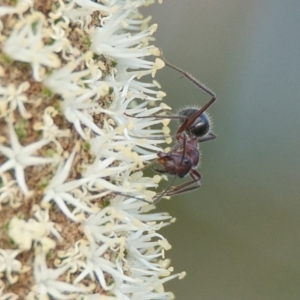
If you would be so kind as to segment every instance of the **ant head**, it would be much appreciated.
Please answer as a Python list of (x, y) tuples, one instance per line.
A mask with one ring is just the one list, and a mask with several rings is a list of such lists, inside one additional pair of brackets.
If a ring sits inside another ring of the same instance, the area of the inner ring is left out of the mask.
[[(163, 170), (163, 173), (166, 173), (166, 169), (168, 174), (172, 175), (176, 175), (180, 178), (182, 178), (188, 174), (192, 167), (192, 162), (190, 158), (186, 156), (183, 156), (181, 152), (180, 154), (174, 153), (170, 153), (172, 154), (162, 152), (158, 152), (158, 158), (159, 156), (158, 162), (162, 165), (164, 166), (165, 170)], [(157, 171), (161, 173), (162, 173), (162, 170), (160, 170), (154, 169)]]
[[(204, 111), (201, 115), (196, 118), (196, 119), (186, 130), (189, 135), (193, 135), (199, 138), (203, 137), (209, 134), (211, 129), (211, 121), (207, 113)], [(199, 111), (199, 109), (195, 108), (184, 108), (179, 112), (179, 116), (181, 116), (180, 121), (182, 123)]]

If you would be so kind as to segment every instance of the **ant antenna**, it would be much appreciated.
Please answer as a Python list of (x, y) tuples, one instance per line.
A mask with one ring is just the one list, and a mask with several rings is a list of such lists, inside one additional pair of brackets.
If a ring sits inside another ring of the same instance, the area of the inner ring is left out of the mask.
[(174, 175), (173, 179), (169, 184), (165, 190), (159, 194), (157, 195), (159, 195), (155, 200), (155, 197), (152, 204), (157, 204), (164, 196), (164, 195), (168, 193), (175, 181), (177, 177), (177, 175)]
[(151, 202), (141, 198), (134, 196), (125, 194), (118, 192), (117, 191), (117, 195), (125, 196), (126, 197), (135, 199), (146, 203), (152, 205), (150, 204), (154, 204), (154, 202)]

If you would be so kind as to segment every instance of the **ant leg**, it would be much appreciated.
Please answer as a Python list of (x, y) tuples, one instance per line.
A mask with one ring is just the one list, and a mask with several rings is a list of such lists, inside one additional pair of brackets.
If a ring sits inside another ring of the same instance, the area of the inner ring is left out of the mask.
[(144, 199), (134, 196), (126, 194), (124, 194), (119, 192), (115, 194), (123, 196), (130, 198), (133, 198), (142, 202), (144, 202), (148, 204), (153, 204), (153, 203)]
[[(141, 119), (152, 118), (160, 120), (167, 119), (187, 119), (186, 117), (177, 115), (157, 115), (141, 116), (130, 115), (130, 114), (124, 112), (124, 116), (125, 115), (132, 118)], [(155, 136), (151, 136), (150, 139), (153, 140), (159, 140), (164, 139), (167, 137), (175, 137), (175, 135), (165, 136), (167, 135), (157, 135)], [(145, 139), (145, 136), (139, 136), (129, 135), (133, 138), (140, 139)]]
[(170, 189), (175, 181), (176, 177), (177, 178), (176, 174), (173, 178), (173, 179), (165, 190), (158, 194), (157, 198), (154, 198), (153, 200), (153, 204), (157, 204), (162, 198), (163, 196), (167, 194)]
[(164, 58), (162, 50), (161, 51), (161, 56), (166, 65), (176, 70), (193, 83), (199, 88), (212, 97), (210, 101), (205, 105), (196, 113), (184, 122), (180, 127), (177, 132), (178, 133), (184, 132), (186, 128), (187, 128), (204, 112), (208, 109), (208, 107), (212, 105), (216, 100), (217, 99), (215, 93), (200, 82), (190, 74), (187, 72), (167, 62), (168, 61)]
[(216, 96), (214, 92), (208, 88), (203, 84), (200, 82), (190, 74), (187, 72), (171, 64), (167, 61), (163, 55), (163, 53), (161, 49), (160, 52), (162, 59), (166, 65), (176, 70), (193, 83), (202, 90), (211, 96), (214, 100), (214, 101), (216, 100)]
[(197, 142), (202, 143), (200, 142), (205, 142), (216, 138), (216, 135), (215, 135), (211, 133), (206, 136), (202, 137), (201, 137), (197, 139)]
[[(172, 196), (176, 195), (193, 190), (200, 187), (200, 184), (201, 176), (199, 172), (195, 170), (193, 170), (190, 173), (191, 178), (192, 176), (192, 180), (183, 184), (178, 186), (175, 186), (170, 190), (163, 194), (167, 196)], [(194, 184), (196, 185), (192, 186), (190, 185)], [(156, 204), (156, 200), (154, 200), (155, 202)]]
[(128, 114), (124, 112), (124, 116), (125, 115), (129, 117), (140, 119), (147, 118), (166, 119), (188, 119), (187, 117), (178, 115), (157, 115), (155, 114), (147, 116), (136, 116)]

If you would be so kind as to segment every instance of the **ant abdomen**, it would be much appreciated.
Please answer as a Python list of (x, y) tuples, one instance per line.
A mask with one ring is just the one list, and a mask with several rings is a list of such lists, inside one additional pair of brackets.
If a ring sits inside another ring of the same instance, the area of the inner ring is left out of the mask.
[[(198, 116), (194, 122), (189, 126), (185, 129), (189, 135), (193, 135), (199, 138), (206, 136), (210, 131), (211, 123), (209, 116), (204, 112), (199, 116)], [(183, 117), (179, 119), (181, 123), (183, 123), (192, 116), (199, 111), (199, 108), (183, 108), (178, 114)]]

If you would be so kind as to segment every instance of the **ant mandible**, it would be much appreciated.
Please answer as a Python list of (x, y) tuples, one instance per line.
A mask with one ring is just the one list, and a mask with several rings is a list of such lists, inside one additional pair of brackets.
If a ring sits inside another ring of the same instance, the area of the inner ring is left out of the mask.
[[(168, 188), (156, 196), (153, 202), (156, 203), (164, 196), (174, 196), (200, 187), (201, 174), (197, 170), (200, 158), (199, 143), (211, 140), (217, 137), (211, 132), (211, 123), (206, 111), (216, 100), (216, 96), (213, 92), (187, 72), (167, 62), (161, 51), (161, 56), (165, 64), (181, 73), (185, 77), (206, 93), (211, 96), (211, 100), (202, 107), (198, 109), (194, 108), (185, 108), (180, 111), (178, 115), (172, 116), (152, 115), (151, 117), (163, 119), (165, 118), (178, 119), (182, 123), (175, 135), (176, 143), (169, 152), (158, 152), (157, 155), (159, 157), (145, 167), (147, 167), (157, 162), (164, 168), (161, 169), (154, 169), (157, 173), (173, 175), (175, 176)], [(173, 183), (176, 177), (182, 178), (189, 174), (192, 180), (177, 186), (172, 186)], [(139, 119), (144, 117), (135, 117)]]

